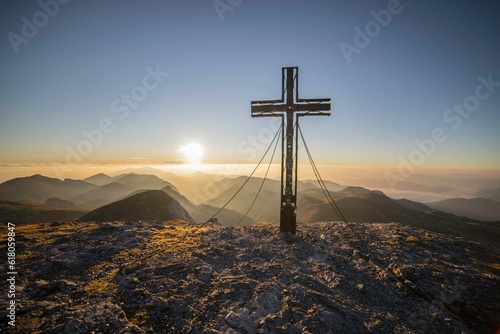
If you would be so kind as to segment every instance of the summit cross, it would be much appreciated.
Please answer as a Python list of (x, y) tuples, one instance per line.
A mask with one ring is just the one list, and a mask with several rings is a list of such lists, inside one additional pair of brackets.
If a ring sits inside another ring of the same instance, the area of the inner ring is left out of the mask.
[(298, 138), (295, 138), (296, 145), (294, 150), (294, 129), (299, 117), (306, 116), (329, 116), (331, 108), (330, 98), (299, 99), (298, 91), (298, 67), (282, 67), (282, 92), (280, 100), (264, 100), (251, 102), (251, 117), (281, 117), (282, 121), (282, 148), (281, 171), (281, 190), (280, 213), (280, 232), (287, 232), (296, 233), (297, 176)]

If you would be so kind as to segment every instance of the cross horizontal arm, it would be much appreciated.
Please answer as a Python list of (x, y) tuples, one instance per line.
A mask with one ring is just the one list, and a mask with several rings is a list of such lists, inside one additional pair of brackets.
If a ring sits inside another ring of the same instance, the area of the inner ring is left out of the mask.
[(268, 105), (252, 105), (251, 110), (252, 116), (254, 113), (271, 112), (285, 112), (287, 109), (286, 105), (282, 104), (274, 105), (276, 104), (272, 104)]
[[(252, 101), (251, 112), (251, 117), (260, 117), (279, 116), (283, 113), (290, 111), (296, 112), (299, 116), (314, 115), (330, 115), (331, 105), (330, 103), (303, 103), (293, 104), (290, 110), (286, 104), (255, 104)], [(317, 101), (320, 99), (309, 99), (305, 102)], [(329, 101), (329, 99), (321, 99), (322, 101)]]
[(294, 106), (294, 110), (297, 111), (330, 111), (331, 109), (331, 104), (329, 103), (306, 103), (304, 104), (295, 104)]

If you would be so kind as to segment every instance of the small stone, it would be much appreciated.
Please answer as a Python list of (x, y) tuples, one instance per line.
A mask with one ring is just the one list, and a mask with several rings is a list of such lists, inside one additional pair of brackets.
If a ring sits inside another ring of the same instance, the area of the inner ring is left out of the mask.
[(408, 236), (405, 240), (405, 242), (410, 243), (416, 243), (418, 240), (419, 239), (412, 235), (410, 236)]

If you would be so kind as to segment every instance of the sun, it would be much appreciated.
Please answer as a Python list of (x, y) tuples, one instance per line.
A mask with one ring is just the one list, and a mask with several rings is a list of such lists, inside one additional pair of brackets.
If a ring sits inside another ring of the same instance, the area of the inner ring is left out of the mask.
[(188, 144), (183, 144), (179, 149), (179, 151), (183, 153), (186, 159), (191, 162), (200, 162), (203, 155), (203, 148), (200, 144), (196, 143), (186, 143)]

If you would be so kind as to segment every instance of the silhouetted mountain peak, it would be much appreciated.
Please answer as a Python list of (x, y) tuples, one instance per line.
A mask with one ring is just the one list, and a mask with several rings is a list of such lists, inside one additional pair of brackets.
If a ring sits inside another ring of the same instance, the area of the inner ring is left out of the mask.
[(113, 177), (103, 173), (99, 173), (84, 179), (84, 181), (100, 186), (113, 182)]
[(346, 187), (342, 190), (340, 192), (349, 196), (359, 196), (372, 195), (370, 194), (377, 195), (386, 196), (382, 191), (376, 190), (371, 190), (358, 186), (350, 186)]
[(161, 190), (150, 190), (134, 195), (124, 199), (104, 206), (90, 212), (78, 220), (83, 221), (95, 221), (99, 222), (108, 221), (135, 221), (139, 220), (150, 221), (164, 221), (178, 219), (184, 220), (190, 223), (194, 223), (193, 219), (179, 203), (179, 202), (170, 196), (165, 192)]

